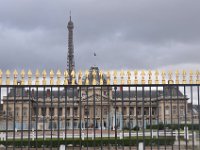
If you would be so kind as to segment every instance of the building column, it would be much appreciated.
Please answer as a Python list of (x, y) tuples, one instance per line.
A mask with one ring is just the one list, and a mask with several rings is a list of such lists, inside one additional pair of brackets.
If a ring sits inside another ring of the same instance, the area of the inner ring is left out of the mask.
[(46, 107), (46, 116), (49, 116), (49, 107)]

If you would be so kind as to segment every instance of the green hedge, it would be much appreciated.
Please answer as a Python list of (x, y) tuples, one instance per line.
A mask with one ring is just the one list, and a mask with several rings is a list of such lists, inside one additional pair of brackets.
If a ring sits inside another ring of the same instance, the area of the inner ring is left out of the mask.
[[(109, 145), (114, 146), (117, 142), (117, 145), (131, 146), (135, 146), (138, 145), (139, 142), (143, 142), (143, 141), (142, 137), (138, 137), (138, 139), (136, 139), (135, 137), (130, 139), (129, 138), (125, 138), (121, 140), (119, 139), (109, 138), (111, 139), (105, 138), (102, 139), (98, 138), (94, 140), (90, 139), (87, 140), (86, 138), (84, 141), (79, 139), (68, 139), (66, 140), (60, 139), (60, 141), (57, 139), (47, 139), (44, 141), (41, 139), (36, 140), (38, 141), (34, 141), (22, 140), (24, 141), (19, 140), (15, 140), (15, 142), (10, 140), (6, 141), (0, 141), (0, 144), (3, 144), (5, 147), (6, 145), (8, 146), (23, 147), (27, 147), (29, 144), (30, 141), (30, 146), (28, 147), (39, 147), (37, 148), (44, 147), (60, 147), (58, 146), (62, 144), (65, 145), (70, 145), (76, 147), (80, 147), (80, 145), (86, 147), (96, 147), (101, 146), (101, 143), (103, 146), (107, 146)], [(158, 145), (159, 142), (159, 145), (173, 145), (176, 138), (172, 137), (163, 138), (165, 137), (159, 137), (159, 139), (154, 138), (152, 139), (148, 137), (149, 138), (145, 138), (144, 141), (146, 146), (154, 145)], [(52, 142), (52, 146), (51, 144)]]
[(192, 124), (194, 125), (190, 124), (186, 124), (188, 125), (182, 124), (177, 125), (179, 124), (164, 124), (166, 125), (162, 124), (157, 124), (159, 125), (147, 125), (146, 128), (149, 129), (164, 130), (166, 128), (174, 130), (179, 130), (177, 129), (184, 130), (184, 127), (187, 126), (189, 130), (193, 130), (191, 129), (195, 130), (199, 130), (200, 126), (199, 124)]

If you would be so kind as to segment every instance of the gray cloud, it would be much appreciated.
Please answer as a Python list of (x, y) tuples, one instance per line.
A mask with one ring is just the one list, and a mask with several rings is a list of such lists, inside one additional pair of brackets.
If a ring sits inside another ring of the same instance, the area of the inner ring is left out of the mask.
[[(194, 1), (170, 0), (166, 1), (154, 0), (142, 0), (138, 1), (130, 0), (108, 0), (110, 1), (103, 0), (99, 1), (95, 0), (62, 0), (56, 1), (50, 0), (21, 0), (17, 1), (9, 0), (4, 1), (0, 0), (0, 68), (4, 70), (16, 68), (35, 69), (37, 68), (42, 69), (62, 69), (66, 68), (67, 48), (67, 26), (69, 11), (72, 10), (72, 18), (75, 25), (74, 34), (75, 56), (77, 70), (82, 69), (86, 69), (93, 65), (97, 65), (104, 69), (146, 69), (167, 68), (170, 66), (183, 66), (188, 67), (188, 63), (193, 68), (197, 68), (200, 63), (199, 55), (200, 53), (200, 29), (199, 31), (200, 21), (199, 17), (200, 11), (200, 1)], [(93, 57), (93, 52), (97, 52), (97, 58)]]

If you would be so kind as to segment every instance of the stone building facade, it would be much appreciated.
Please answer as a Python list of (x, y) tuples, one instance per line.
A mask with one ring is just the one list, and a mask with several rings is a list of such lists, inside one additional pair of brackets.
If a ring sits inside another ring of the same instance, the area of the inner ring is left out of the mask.
[[(112, 129), (116, 128), (120, 130), (127, 128), (134, 128), (135, 126), (144, 127), (149, 124), (153, 124), (164, 123), (169, 124), (173, 123), (175, 124), (180, 123), (186, 119), (184, 117), (188, 111), (188, 99), (174, 86), (167, 86), (161, 89), (153, 90), (150, 91), (149, 87), (137, 88), (131, 86), (129, 90), (127, 87), (118, 87), (108, 86), (84, 86), (66, 87), (68, 88), (60, 87), (61, 88), (56, 87), (50, 88), (51, 87), (27, 88), (18, 87), (15, 89), (10, 89), (8, 95), (3, 97), (3, 102), (1, 120), (1, 128), (6, 128), (6, 122), (9, 129), (37, 129), (66, 129), (77, 129), (81, 127), (83, 129), (87, 128), (108, 129)], [(92, 82), (92, 77), (91, 73), (95, 68), (98, 75), (99, 71), (96, 66), (90, 69), (89, 81)], [(99, 76), (96, 75), (97, 85), (99, 81)], [(83, 83), (86, 81), (83, 78)]]

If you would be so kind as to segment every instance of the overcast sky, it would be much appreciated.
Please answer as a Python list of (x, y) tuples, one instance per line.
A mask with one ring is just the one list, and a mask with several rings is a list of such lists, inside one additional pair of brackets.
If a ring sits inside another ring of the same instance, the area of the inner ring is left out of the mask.
[[(98, 0), (0, 0), (0, 69), (33, 69), (58, 69), (65, 70), (67, 62), (67, 40), (68, 33), (67, 28), (67, 24), (69, 20), (69, 11), (72, 10), (72, 19), (74, 23), (74, 45), (76, 70), (80, 69), (84, 70), (93, 65), (98, 65), (102, 70), (115, 69), (157, 69), (170, 68), (174, 69), (187, 68), (199, 69), (200, 59), (200, 0), (195, 0), (191, 1), (187, 0)], [(94, 58), (94, 51), (98, 55)]]

